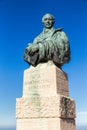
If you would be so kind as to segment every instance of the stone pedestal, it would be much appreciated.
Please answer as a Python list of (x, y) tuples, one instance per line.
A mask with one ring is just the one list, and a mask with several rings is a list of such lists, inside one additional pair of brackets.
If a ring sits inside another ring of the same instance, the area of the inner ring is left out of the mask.
[(69, 98), (68, 83), (67, 74), (66, 74), (60, 69), (55, 66), (52, 62), (47, 62), (49, 63), (40, 64), (36, 67), (32, 67), (32, 66), (28, 69), (24, 71), (23, 93), (23, 94), (22, 98), (17, 98), (16, 105), (16, 110), (17, 126), (17, 130), (75, 130), (75, 101)]

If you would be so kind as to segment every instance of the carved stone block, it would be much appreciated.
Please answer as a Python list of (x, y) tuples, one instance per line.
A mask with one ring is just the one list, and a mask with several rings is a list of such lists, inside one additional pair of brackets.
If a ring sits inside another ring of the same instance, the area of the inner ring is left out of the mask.
[(23, 118), (21, 119), (28, 118), (53, 118), (57, 117), (66, 118), (75, 118), (75, 105), (74, 101), (69, 98), (63, 97), (65, 96), (60, 96), (46, 97), (32, 96), (34, 97), (26, 98), (21, 98), (17, 99), (16, 112), (16, 117), (19, 118)]
[(31, 95), (35, 95), (50, 96), (54, 96), (58, 94), (64, 95), (65, 96), (69, 96), (68, 87), (68, 83), (67, 74), (62, 71), (62, 70), (57, 67), (50, 61), (50, 62), (42, 64), (40, 64), (36, 67), (32, 67), (31, 65), (30, 69), (25, 70), (24, 73), (23, 91), (23, 97), (29, 97)]
[(60, 69), (55, 66), (52, 62), (50, 62), (46, 63), (37, 65), (37, 67), (32, 67), (31, 65), (30, 69), (25, 70), (24, 73), (23, 90), (23, 94), (22, 98), (17, 98), (16, 103), (16, 110), (17, 126), (17, 130), (41, 130), (75, 130), (75, 116), (76, 118), (75, 111), (75, 104), (74, 100), (70, 99), (69, 96), (68, 85), (68, 81), (67, 74), (65, 73)]

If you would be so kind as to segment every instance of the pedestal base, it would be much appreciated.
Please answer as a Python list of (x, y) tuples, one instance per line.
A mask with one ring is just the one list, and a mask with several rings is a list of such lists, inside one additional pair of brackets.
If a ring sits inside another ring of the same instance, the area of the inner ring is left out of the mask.
[(17, 130), (75, 130), (76, 129), (75, 126), (75, 120), (73, 119), (67, 119), (53, 118), (38, 118), (34, 119), (17, 119)]
[(47, 62), (49, 63), (40, 64), (36, 67), (32, 67), (31, 65), (30, 69), (25, 70), (24, 73), (23, 91), (23, 95), (22, 98), (17, 98), (16, 103), (16, 113), (17, 125), (17, 129), (15, 130), (76, 130), (75, 125), (75, 104), (74, 100), (70, 99), (69, 95), (68, 86), (68, 81), (67, 74), (65, 73), (60, 69), (55, 66), (52, 62)]

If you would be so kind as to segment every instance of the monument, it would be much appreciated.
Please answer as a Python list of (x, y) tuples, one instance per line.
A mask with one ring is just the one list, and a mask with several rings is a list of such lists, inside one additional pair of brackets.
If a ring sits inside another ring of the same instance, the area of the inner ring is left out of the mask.
[(66, 73), (62, 70), (62, 66), (66, 63), (68, 63), (70, 59), (70, 47), (69, 43), (68, 38), (62, 28), (55, 29), (53, 26), (55, 22), (54, 18), (51, 14), (47, 14), (43, 16), (42, 21), (44, 25), (44, 28), (41, 34), (34, 39), (33, 43), (29, 43), (25, 50), (24, 55), (24, 59), (27, 63), (31, 65), (30, 68), (26, 69), (24, 72), (23, 91), (23, 95), (21, 98), (17, 98), (16, 103), (16, 112), (17, 126), (17, 130), (76, 130), (75, 121), (76, 114), (75, 113), (75, 104), (74, 100), (69, 97), (68, 82), (68, 77)]

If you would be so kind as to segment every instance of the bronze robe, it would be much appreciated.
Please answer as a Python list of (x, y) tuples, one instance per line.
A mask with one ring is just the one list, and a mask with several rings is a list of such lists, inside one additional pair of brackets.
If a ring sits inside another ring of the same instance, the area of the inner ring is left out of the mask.
[[(44, 29), (42, 33), (38, 36), (37, 36), (33, 42), (33, 44), (29, 44), (27, 48), (27, 51), (25, 51), (24, 56), (24, 60), (30, 64), (34, 66), (35, 66), (39, 63), (41, 62), (45, 62), (49, 60), (51, 60), (59, 67), (60, 67), (65, 63), (69, 62), (70, 58), (70, 49), (68, 39), (66, 35), (62, 30), (63, 29), (56, 29), (52, 28), (49, 30)], [(35, 49), (35, 53), (34, 51), (33, 55), (30, 55), (28, 49), (30, 47)]]

